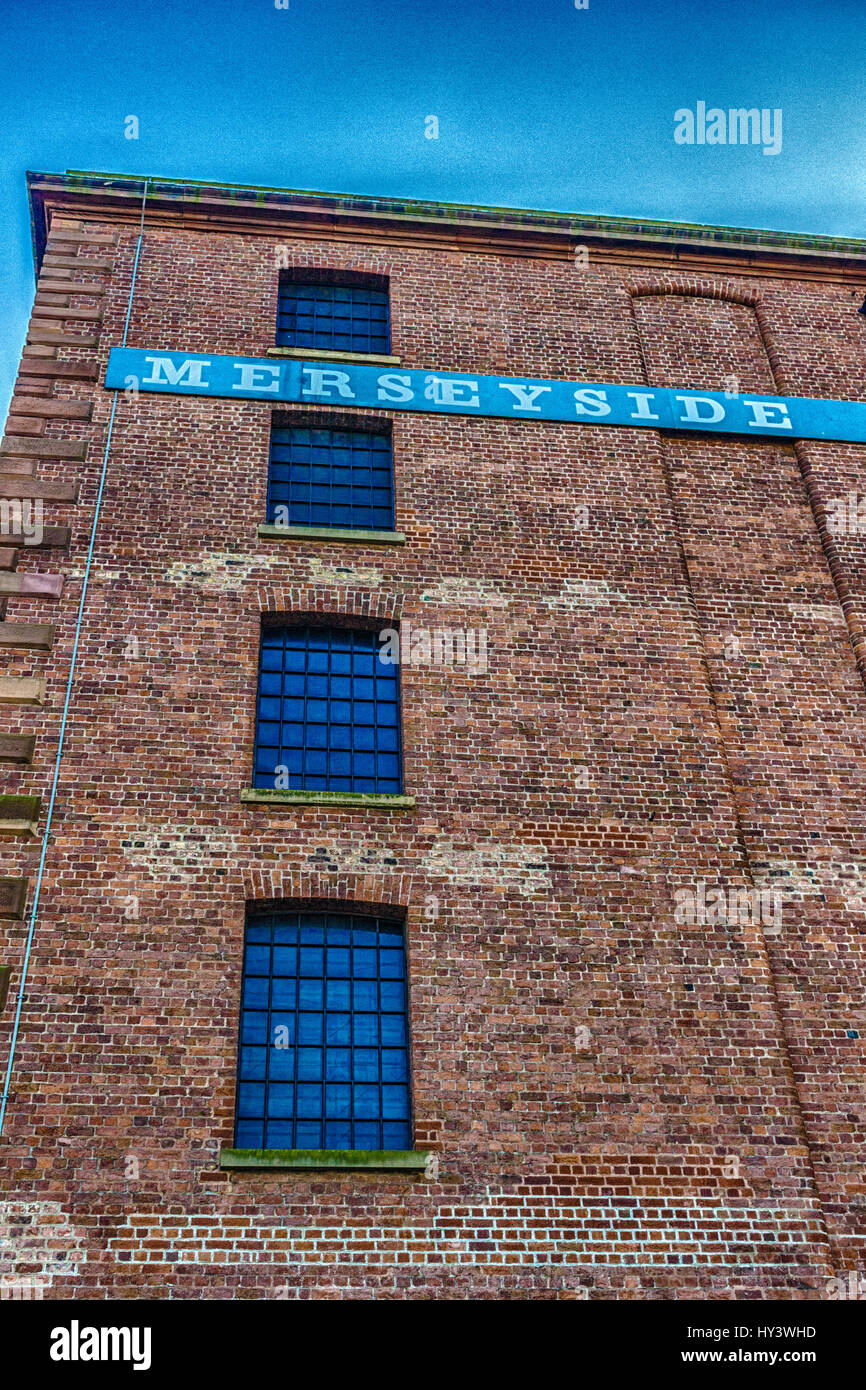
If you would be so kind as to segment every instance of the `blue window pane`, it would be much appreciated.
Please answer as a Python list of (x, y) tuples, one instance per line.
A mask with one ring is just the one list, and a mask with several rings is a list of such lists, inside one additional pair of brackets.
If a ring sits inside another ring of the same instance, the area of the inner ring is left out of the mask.
[(353, 1063), (353, 1079), (357, 1082), (378, 1082), (380, 1069), (379, 1056), (379, 1050), (374, 1048), (355, 1048)]
[(351, 1087), (347, 1085), (327, 1085), (326, 1090), (326, 1115), (328, 1119), (340, 1119), (347, 1120), (351, 1118), (352, 1103), (351, 1098)]
[(297, 972), (297, 960), (298, 952), (296, 947), (278, 944), (273, 947), (273, 974), (278, 977), (294, 977)]
[(377, 988), (375, 981), (360, 980), (356, 979), (353, 981), (352, 996), (352, 1001), (354, 1010), (371, 1011), (378, 1009)]
[(333, 1082), (340, 1081), (347, 1081), (351, 1079), (351, 1050), (347, 1048), (328, 1048), (326, 1055), (326, 1080)]
[(275, 913), (257, 916), (247, 925), (243, 987), (245, 1001), (254, 997), (261, 1007), (243, 1009), (238, 1062), (236, 1141), (237, 1147), (331, 1148), (409, 1148), (411, 1108), (406, 1040), (406, 987), (402, 928), (393, 921), (342, 913)]
[[(392, 530), (394, 526), (393, 488), (390, 437), (361, 430), (349, 432), (315, 431), (318, 441), (313, 451), (313, 467), (309, 466), (308, 431), (297, 429), (273, 429), (271, 439), (266, 520), (273, 523), (306, 526), (310, 525)], [(263, 670), (280, 670), (276, 663), (270, 662)]]
[(270, 1081), (294, 1081), (296, 1068), (296, 1058), (295, 1049), (291, 1047), (282, 1047), (276, 1044), (270, 1049), (270, 1054), (268, 1066), (268, 1077)]
[(354, 974), (356, 978), (374, 979), (377, 975), (378, 963), (376, 950), (359, 948), (353, 952), (354, 968)]
[(294, 1085), (280, 1082), (271, 1082), (268, 1087), (267, 1113), (269, 1118), (288, 1118), (292, 1116), (294, 1107)]
[(382, 1114), (384, 1119), (395, 1120), (404, 1120), (408, 1117), (409, 1109), (408, 1088), (404, 1086), (387, 1084), (382, 1086)]
[(314, 976), (318, 979), (322, 978), (324, 966), (324, 956), (323, 949), (318, 947), (302, 946), (300, 950), (300, 976)]
[(381, 1136), (381, 1126), (379, 1122), (359, 1121), (354, 1124), (354, 1138), (353, 1147), (360, 1149), (377, 1149), (382, 1147)]
[(375, 1085), (354, 1085), (354, 1108), (356, 1117), (360, 1119), (373, 1119), (379, 1117), (381, 1109), (381, 1101), (379, 1087)]
[(388, 979), (402, 979), (404, 971), (404, 956), (402, 950), (386, 949), (381, 949), (379, 955), (381, 977)]
[(245, 1011), (242, 1016), (241, 1035), (241, 1041), (248, 1044), (265, 1045), (268, 1040), (268, 1013), (250, 1012)]
[(322, 1014), (302, 1013), (297, 1016), (297, 1042), (301, 1044), (316, 1046), (323, 1043), (323, 1018)]
[(270, 1017), (270, 1023), (271, 1043), (276, 1046), (291, 1046), (295, 1039), (296, 1023), (296, 1016), (294, 1011), (284, 1010), (272, 1010)]
[(260, 695), (253, 785), (264, 787), (286, 786), (290, 788), (390, 793), (401, 791), (398, 687), (395, 672), (378, 661), (379, 636), (375, 631), (286, 625), (262, 630), (262, 660), (281, 660), (283, 671), (260, 672), (260, 680), (283, 685), (283, 695)]
[(297, 1075), (299, 1081), (321, 1081), (323, 1077), (323, 1049), (313, 1047), (299, 1047), (297, 1055)]
[(264, 1111), (266, 1089), (263, 1084), (242, 1082), (238, 1087), (238, 1117), (250, 1118), (261, 1117)]
[(247, 977), (244, 982), (243, 991), (243, 1001), (244, 1007), (258, 1009), (267, 1008), (269, 992), (269, 982), (267, 978)]
[(264, 1127), (262, 1123), (239, 1118), (236, 1127), (235, 1142), (237, 1148), (261, 1148), (263, 1144), (263, 1137)]
[[(282, 1010), (293, 1009), (297, 1002), (297, 980), (290, 978), (280, 978), (276, 976), (271, 981), (271, 1003), (274, 1008)], [(277, 956), (278, 953), (276, 949), (273, 955)]]
[(326, 1026), (325, 1031), (327, 1044), (349, 1044), (352, 1040), (352, 1022), (350, 1013), (328, 1013), (326, 1020)]
[(296, 1127), (296, 1139), (294, 1147), (301, 1148), (322, 1148), (322, 1126), (320, 1122), (312, 1122), (308, 1120), (299, 1120)]
[(381, 1038), (383, 1045), (398, 1046), (405, 1045), (407, 1040), (405, 1018), (396, 1014), (382, 1015), (381, 1022)]
[(383, 1048), (381, 1055), (382, 1082), (402, 1083), (408, 1081), (408, 1065), (405, 1050), (392, 1048)]
[(352, 1128), (350, 1123), (329, 1121), (325, 1126), (325, 1147), (332, 1149), (349, 1149), (353, 1147), (352, 1138)]
[(267, 1049), (263, 1047), (242, 1047), (240, 1053), (239, 1076), (245, 1080), (254, 1081), (264, 1080), (266, 1075), (267, 1059)]
[(358, 1013), (352, 1017), (352, 1036), (355, 1046), (376, 1045), (379, 1040), (379, 1019), (377, 1015), (362, 1014)]
[(322, 1111), (322, 1086), (302, 1083), (297, 1085), (297, 1110), (299, 1118), (306, 1119), (321, 1117)]
[(405, 1123), (397, 1123), (392, 1122), (383, 1124), (382, 1145), (383, 1149), (407, 1149), (411, 1147), (409, 1124)]

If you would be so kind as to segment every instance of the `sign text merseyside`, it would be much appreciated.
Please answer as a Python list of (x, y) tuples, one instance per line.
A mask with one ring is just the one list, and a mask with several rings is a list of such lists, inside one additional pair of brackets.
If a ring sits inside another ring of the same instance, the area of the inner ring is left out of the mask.
[(695, 431), (795, 439), (819, 439), (866, 443), (866, 404), (819, 399), (664, 388), (404, 370), (365, 364), (252, 358), (115, 347), (110, 354), (104, 386), (110, 389), (320, 405), (324, 404), (411, 411)]

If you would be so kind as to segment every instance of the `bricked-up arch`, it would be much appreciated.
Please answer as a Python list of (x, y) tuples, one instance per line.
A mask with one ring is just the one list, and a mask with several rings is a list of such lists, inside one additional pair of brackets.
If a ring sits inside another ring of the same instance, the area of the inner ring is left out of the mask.
[(724, 300), (756, 309), (761, 299), (758, 289), (740, 281), (659, 273), (644, 275), (630, 279), (628, 289), (633, 299), (645, 296), (676, 296)]
[(776, 394), (776, 385), (751, 296), (744, 292), (734, 295), (722, 292), (723, 286), (708, 283), (704, 293), (677, 283), (668, 288), (648, 284), (633, 298), (634, 312), (642, 343), (649, 346), (649, 360), (645, 351), (650, 385), (671, 388), (700, 388)]
[[(678, 355), (676, 366), (653, 361), (661, 375), (653, 378), (644, 353), (647, 383), (657, 386), (692, 386), (718, 390), (735, 389), (781, 395), (790, 393), (768, 311), (757, 288), (726, 281), (650, 273), (635, 279), (630, 284), (633, 312), (641, 342), (652, 339), (656, 344), (665, 337), (664, 321), (679, 317), (679, 337), (672, 341), (670, 350)], [(792, 440), (792, 446), (819, 540), (847, 628), (854, 659), (862, 680), (866, 686), (866, 613), (862, 600), (858, 600), (857, 566), (845, 565), (841, 555), (846, 543), (835, 538), (828, 527), (827, 492), (820, 485), (814, 464), (842, 446)], [(749, 339), (748, 358), (740, 354), (733, 371), (713, 371), (714, 359), (702, 330), (700, 311), (684, 310), (677, 314), (670, 301), (703, 303), (704, 328), (711, 311), (709, 301), (720, 301), (739, 307), (740, 313), (719, 321), (718, 346), (726, 356), (736, 343), (738, 330)], [(688, 354), (693, 372), (683, 372), (683, 353)], [(750, 321), (741, 316), (748, 312)]]
[(369, 625), (376, 622), (391, 623), (399, 621), (402, 605), (402, 596), (391, 591), (365, 590), (350, 588), (259, 586), (257, 596), (263, 622), (276, 622), (285, 617), (296, 623), (328, 619), (355, 625)]
[[(831, 1246), (843, 1265), (854, 1230), (852, 1218), (836, 1218), (832, 1193), (855, 1201), (858, 1161), (849, 1105), (859, 1083), (853, 1054), (845, 1047), (847, 1004), (835, 992), (841, 974), (850, 989), (857, 978), (861, 925), (849, 875), (860, 857), (858, 820), (839, 817), (839, 805), (862, 805), (866, 797), (866, 728), (862, 685), (854, 663), (835, 584), (797, 454), (790, 442), (741, 438), (699, 440), (668, 432), (661, 440), (672, 504), (726, 754), (749, 877), (756, 886), (775, 889), (781, 896), (782, 927), (778, 935), (762, 927), (780, 1023), (818, 1192), (825, 1203)], [(725, 389), (727, 377), (738, 391), (778, 391), (757, 305), (717, 294), (683, 293), (682, 283), (662, 293), (654, 276), (632, 303), (648, 385)], [(843, 737), (848, 759), (831, 770), (827, 760)]]

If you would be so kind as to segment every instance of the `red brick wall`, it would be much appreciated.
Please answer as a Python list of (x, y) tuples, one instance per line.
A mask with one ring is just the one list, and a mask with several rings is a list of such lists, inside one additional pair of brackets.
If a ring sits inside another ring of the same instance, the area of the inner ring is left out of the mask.
[[(0, 1275), (41, 1276), (54, 1295), (318, 1296), (822, 1298), (833, 1272), (863, 1267), (862, 1038), (862, 993), (864, 688), (854, 657), (862, 611), (861, 539), (827, 535), (827, 500), (861, 483), (862, 448), (745, 442), (616, 428), (393, 414), (397, 522), (406, 547), (269, 543), (255, 533), (264, 516), (270, 410), (266, 403), (148, 396), (119, 402), (4, 1145), (6, 1219), (17, 1261), (0, 1252)], [(698, 279), (610, 265), (292, 238), (153, 229), (145, 234), (128, 345), (261, 355), (274, 340), (278, 244), (293, 264), (353, 268), (391, 276), (393, 348), (407, 367), (862, 398), (866, 389), (866, 329), (846, 286), (768, 277)], [(416, 1142), (438, 1153), (439, 1176), (220, 1172), (215, 1153), (231, 1142), (244, 904), (277, 898), (394, 904), (406, 909)], [(240, 805), (251, 775), (260, 614), (289, 609), (488, 630), (488, 673), (404, 667), (404, 775), (416, 812)], [(13, 657), (8, 672), (48, 676), (45, 709), (1, 708), (2, 730), (39, 733), (33, 767), (7, 770), (7, 789), (48, 793), (111, 396), (90, 379), (28, 376), (28, 360), (104, 364), (122, 335), (136, 236), (131, 228), (91, 227), (117, 246), (83, 240), (77, 259), (113, 259), (97, 349), (45, 342), (26, 350), (17, 395), (92, 404), (92, 419), (9, 415), (9, 436), (88, 441), (86, 461), (40, 460), (39, 477), (82, 479), (78, 506), (45, 505), (74, 528), (69, 554), (21, 552), (18, 570), (64, 568), (53, 653)], [(778, 889), (782, 927), (675, 922), (675, 891), (699, 883)], [(34, 878), (39, 843), (4, 842), (2, 874)], [(18, 972), (26, 922), (5, 919), (3, 956)], [(34, 616), (34, 600), (11, 598), (6, 618)]]

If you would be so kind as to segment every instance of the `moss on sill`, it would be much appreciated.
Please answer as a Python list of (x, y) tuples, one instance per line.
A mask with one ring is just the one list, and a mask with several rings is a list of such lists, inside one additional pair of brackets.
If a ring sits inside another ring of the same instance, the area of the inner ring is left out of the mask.
[(263, 788), (246, 788), (241, 791), (241, 802), (249, 804), (345, 806), (375, 810), (386, 809), (415, 809), (416, 799), (413, 795), (358, 792), (342, 792), (318, 790), (283, 790)]
[(224, 1169), (238, 1169), (346, 1171), (351, 1170), (425, 1172), (430, 1155), (428, 1151), (372, 1150), (236, 1149), (222, 1148), (220, 1154), (220, 1167)]

